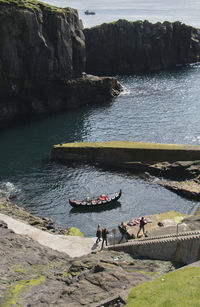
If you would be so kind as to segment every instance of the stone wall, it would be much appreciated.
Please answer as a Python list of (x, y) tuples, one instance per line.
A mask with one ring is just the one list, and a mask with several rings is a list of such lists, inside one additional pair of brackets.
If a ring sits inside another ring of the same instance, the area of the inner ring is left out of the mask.
[(194, 262), (200, 260), (200, 231), (195, 231), (197, 232), (184, 233), (177, 236), (176, 235), (172, 236), (164, 237), (152, 238), (135, 241), (136, 242), (122, 244), (109, 247), (109, 249), (113, 249), (117, 251), (123, 251), (132, 255), (136, 258), (155, 259), (163, 260), (174, 261), (185, 264), (189, 264)]
[(173, 161), (186, 161), (199, 160), (200, 156), (200, 146), (196, 145), (191, 146), (191, 145), (163, 144), (150, 143), (118, 141), (112, 141), (114, 142), (80, 143), (69, 143), (57, 145), (54, 146), (51, 151), (51, 159), (56, 160), (97, 162), (112, 165), (125, 164), (133, 162), (150, 162)]

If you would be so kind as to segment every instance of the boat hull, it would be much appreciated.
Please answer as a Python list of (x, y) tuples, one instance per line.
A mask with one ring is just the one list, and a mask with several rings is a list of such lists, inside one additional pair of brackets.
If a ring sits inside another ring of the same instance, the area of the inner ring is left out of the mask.
[(79, 202), (80, 201), (74, 200), (70, 200), (69, 198), (69, 204), (74, 208), (94, 208), (108, 206), (112, 204), (118, 200), (121, 196), (122, 192), (121, 190), (117, 193), (108, 195), (106, 200), (101, 200), (99, 196), (99, 198), (94, 198), (88, 201), (84, 200)]

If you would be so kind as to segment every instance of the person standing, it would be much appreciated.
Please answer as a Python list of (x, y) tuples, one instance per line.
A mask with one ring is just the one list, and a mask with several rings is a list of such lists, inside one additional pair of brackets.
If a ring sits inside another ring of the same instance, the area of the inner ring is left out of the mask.
[(106, 247), (108, 245), (107, 240), (107, 234), (109, 233), (107, 228), (104, 228), (102, 231), (102, 244), (101, 251), (103, 248), (104, 242), (106, 242)]
[(97, 238), (96, 243), (97, 244), (99, 244), (97, 243), (101, 241), (101, 239), (102, 233), (101, 228), (99, 223), (98, 225), (96, 235)]
[(144, 227), (146, 223), (144, 220), (144, 217), (142, 217), (140, 221), (139, 228), (139, 229), (137, 233), (137, 238), (141, 230), (143, 230), (143, 234), (145, 235), (145, 232)]
[(128, 237), (127, 233), (126, 228), (123, 222), (118, 226), (118, 230), (119, 229), (121, 236), (122, 234), (122, 236), (119, 242), (117, 243), (120, 244), (124, 237), (127, 243), (128, 239)]

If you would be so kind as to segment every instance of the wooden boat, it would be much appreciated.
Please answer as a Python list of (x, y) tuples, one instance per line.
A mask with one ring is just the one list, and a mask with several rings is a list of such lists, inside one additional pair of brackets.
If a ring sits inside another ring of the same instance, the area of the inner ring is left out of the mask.
[(94, 11), (86, 10), (84, 13), (87, 15), (95, 15), (95, 12)]
[(111, 204), (116, 201), (121, 197), (122, 192), (121, 188), (119, 192), (107, 195), (105, 195), (103, 194), (97, 197), (91, 197), (93, 198), (88, 197), (85, 199), (81, 201), (79, 201), (76, 199), (69, 199), (69, 203), (72, 207), (77, 208), (83, 208), (102, 207), (102, 206)]

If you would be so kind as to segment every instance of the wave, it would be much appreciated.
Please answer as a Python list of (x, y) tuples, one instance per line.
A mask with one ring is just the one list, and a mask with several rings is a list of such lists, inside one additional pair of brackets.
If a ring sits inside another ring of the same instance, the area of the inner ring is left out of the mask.
[(10, 182), (4, 182), (0, 184), (0, 198), (4, 198), (11, 199), (17, 197), (21, 192), (21, 190), (12, 183)]

